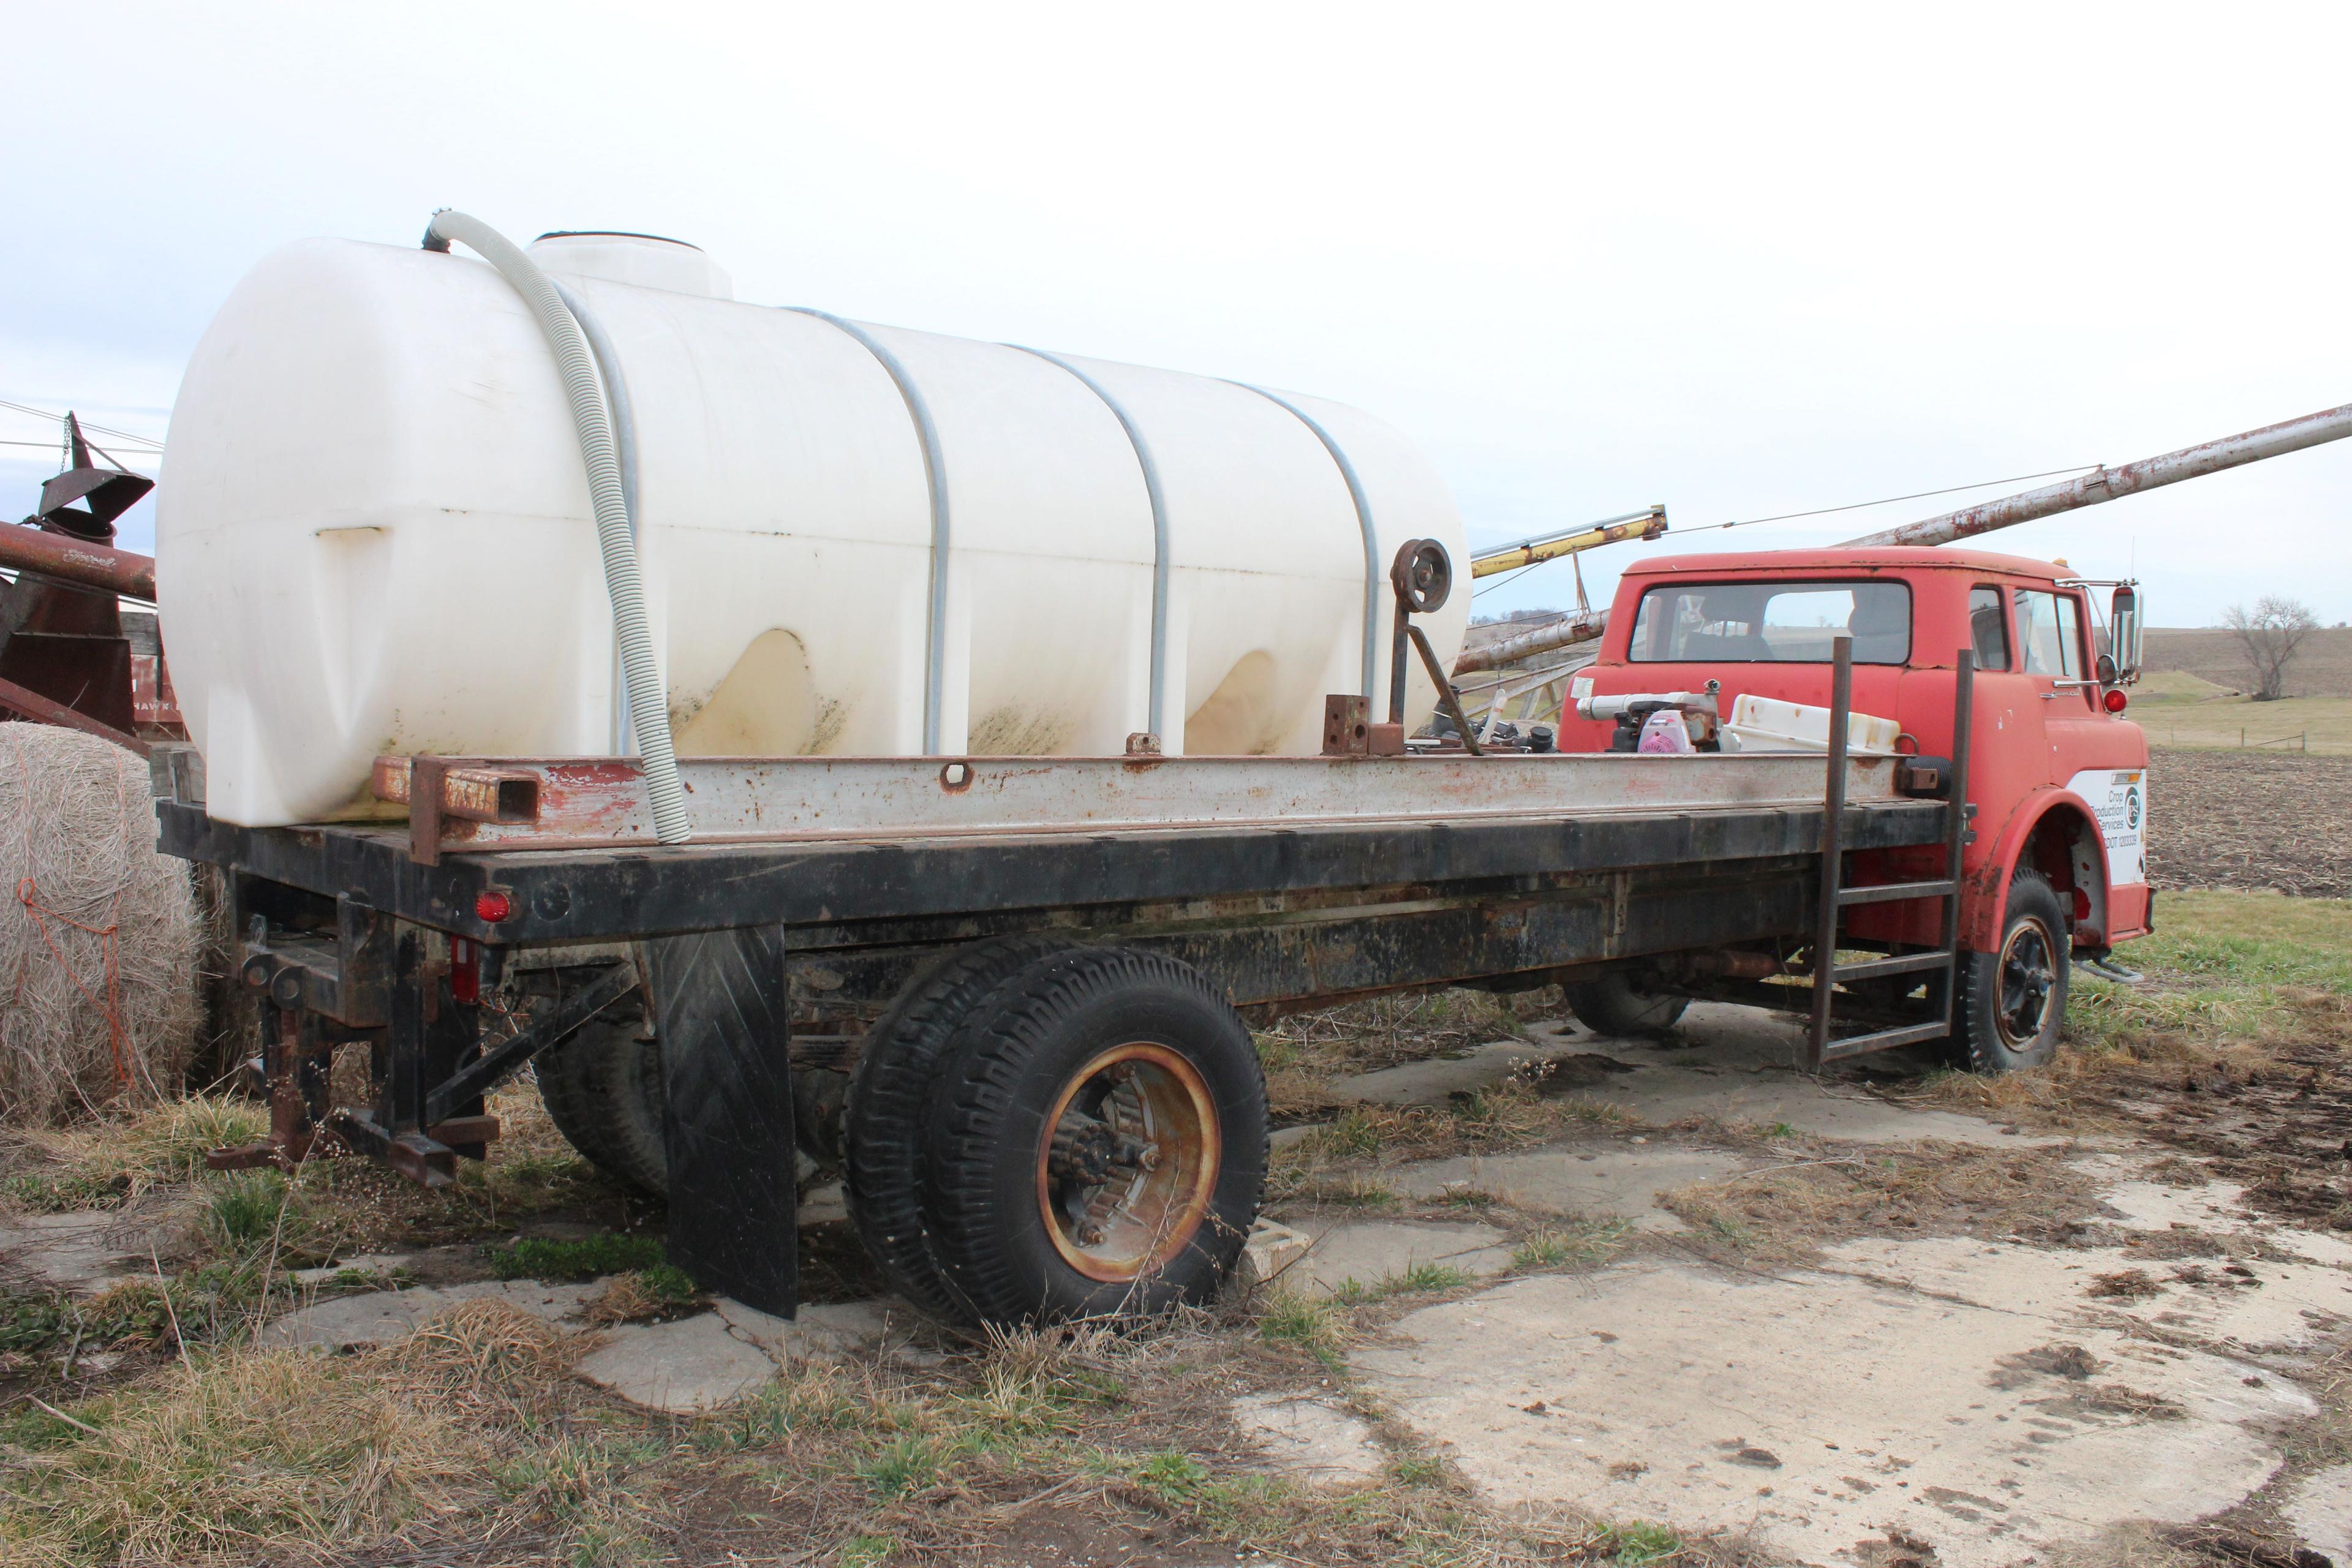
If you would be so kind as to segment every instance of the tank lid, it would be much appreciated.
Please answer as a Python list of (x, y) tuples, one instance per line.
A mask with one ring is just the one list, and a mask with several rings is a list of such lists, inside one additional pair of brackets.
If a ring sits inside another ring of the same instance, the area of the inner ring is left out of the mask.
[(733, 299), (731, 277), (698, 247), (674, 238), (624, 231), (552, 231), (540, 236), (529, 247), (529, 254), (541, 268), (554, 274), (613, 281), (714, 299)]

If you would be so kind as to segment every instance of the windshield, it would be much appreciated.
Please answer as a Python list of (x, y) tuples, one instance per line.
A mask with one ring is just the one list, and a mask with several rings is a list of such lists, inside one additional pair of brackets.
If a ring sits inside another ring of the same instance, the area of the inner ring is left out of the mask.
[(1645, 591), (1640, 602), (1629, 655), (1633, 662), (1828, 662), (1835, 632), (1847, 631), (1853, 637), (1854, 663), (1901, 664), (1907, 660), (1911, 641), (1911, 596), (1907, 584), (1883, 581), (1846, 583), (1769, 581), (1661, 586)]

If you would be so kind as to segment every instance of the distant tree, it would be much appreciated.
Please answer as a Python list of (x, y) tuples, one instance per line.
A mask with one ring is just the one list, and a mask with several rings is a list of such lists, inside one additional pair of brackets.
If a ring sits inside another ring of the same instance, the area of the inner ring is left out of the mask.
[(2236, 641), (2253, 679), (2252, 699), (2258, 701), (2276, 700), (2284, 696), (2287, 671), (2302, 645), (2319, 624), (2314, 613), (2299, 601), (2282, 595), (2265, 595), (2257, 600), (2250, 613), (2243, 605), (2231, 605), (2225, 613), (2221, 622)]

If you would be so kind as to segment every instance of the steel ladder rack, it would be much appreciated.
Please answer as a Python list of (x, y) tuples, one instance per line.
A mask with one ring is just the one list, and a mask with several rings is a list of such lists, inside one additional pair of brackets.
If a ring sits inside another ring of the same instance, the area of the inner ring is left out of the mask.
[[(1937, 879), (1845, 887), (1843, 857), (1852, 690), (1852, 637), (1842, 632), (1833, 637), (1832, 694), (1827, 747), (1827, 776), (1821, 858), (1819, 904), (1811, 965), (1813, 991), (1808, 1045), (1809, 1068), (1815, 1070), (1829, 1061), (1948, 1037), (1955, 1021), (1963, 856), (1970, 836), (1968, 794), (1972, 729), (1974, 651), (1965, 647), (1958, 653), (1953, 711), (1954, 733), (1948, 795), (1950, 806), (1944, 876)], [(1837, 956), (1845, 910), (1864, 905), (1931, 899), (1941, 900), (1939, 944), (1932, 950), (1841, 963)], [(1907, 973), (1929, 974), (1934, 1017), (1857, 1035), (1833, 1037), (1835, 993), (1839, 983)]]

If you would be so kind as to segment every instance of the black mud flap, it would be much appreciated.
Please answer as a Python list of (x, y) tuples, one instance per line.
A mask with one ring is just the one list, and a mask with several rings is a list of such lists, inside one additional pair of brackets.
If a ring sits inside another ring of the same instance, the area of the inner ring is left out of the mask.
[(668, 1188), (667, 1258), (704, 1288), (774, 1315), (792, 1317), (797, 1306), (796, 1145), (788, 1045), (787, 984), (782, 927), (761, 926), (648, 940), (666, 1100), (664, 1128)]

